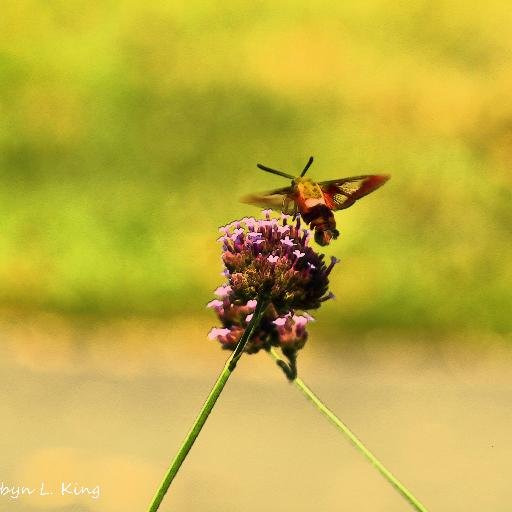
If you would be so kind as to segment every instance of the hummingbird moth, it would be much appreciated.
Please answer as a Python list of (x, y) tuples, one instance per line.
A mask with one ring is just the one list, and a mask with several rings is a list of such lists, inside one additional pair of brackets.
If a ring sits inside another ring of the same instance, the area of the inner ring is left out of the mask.
[(299, 213), (304, 221), (314, 230), (314, 239), (321, 246), (329, 245), (331, 239), (335, 239), (339, 236), (333, 211), (345, 209), (351, 206), (359, 199), (381, 187), (390, 177), (389, 175), (366, 175), (343, 178), (319, 182), (304, 177), (313, 162), (313, 157), (310, 157), (306, 165), (299, 176), (295, 177), (281, 171), (257, 164), (258, 169), (287, 178), (291, 180), (291, 186), (277, 189), (264, 193), (247, 195), (241, 198), (242, 202), (264, 207), (272, 207), (292, 215)]

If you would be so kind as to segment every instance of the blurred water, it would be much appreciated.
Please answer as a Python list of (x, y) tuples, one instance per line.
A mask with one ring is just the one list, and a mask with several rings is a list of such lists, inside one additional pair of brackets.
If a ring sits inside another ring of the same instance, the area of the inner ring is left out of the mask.
[[(11, 316), (0, 323), (2, 349), (0, 414), (2, 421), (0, 480), (6, 485), (41, 486), (56, 490), (53, 496), (0, 497), (0, 510), (79, 512), (144, 511), (168, 464), (183, 439), (227, 355), (203, 337), (209, 326), (193, 318), (174, 324), (135, 321), (71, 326), (55, 317), (41, 317), (32, 321)], [(376, 332), (361, 340), (346, 340), (337, 345), (324, 343), (313, 334), (299, 358), (299, 373), (408, 487), (433, 511), (509, 511), (510, 488), (512, 377), (510, 373), (512, 350), (500, 338), (421, 340), (416, 339), (384, 340)], [(166, 499), (161, 510), (198, 511), (307, 511), (311, 510), (406, 511), (410, 508), (371, 467), (310, 405), (293, 386), (288, 384), (266, 354), (243, 357)], [(100, 498), (59, 496), (58, 489), (62, 481), (100, 488)]]

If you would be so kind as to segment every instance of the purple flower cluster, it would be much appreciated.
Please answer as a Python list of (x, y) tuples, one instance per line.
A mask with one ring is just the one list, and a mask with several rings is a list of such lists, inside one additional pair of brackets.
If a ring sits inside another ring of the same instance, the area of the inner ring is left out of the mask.
[(328, 290), (328, 276), (337, 259), (333, 258), (329, 267), (324, 264), (324, 255), (316, 253), (308, 244), (311, 237), (311, 231), (301, 227), (300, 217), (295, 218), (281, 214), (280, 219), (271, 218), (271, 210), (264, 210), (264, 219), (245, 218), (219, 229), (224, 234), (218, 239), (223, 245), (222, 258), (226, 268), (225, 273), (230, 285), (233, 299), (242, 303), (258, 298), (264, 298), (270, 300), (280, 315), (295, 309), (305, 310), (318, 308), (323, 301), (330, 297)]
[[(332, 297), (328, 290), (328, 275), (337, 261), (334, 257), (329, 265), (325, 264), (323, 255), (317, 253), (308, 245), (311, 235), (310, 230), (302, 227), (300, 219), (281, 214), (280, 218), (271, 218), (271, 210), (265, 210), (263, 219), (245, 218), (220, 228), (222, 235), (219, 239), (223, 248), (222, 258), (225, 265), (224, 274), (228, 282), (215, 291), (217, 298), (208, 304), (217, 314), (223, 326), (213, 328), (208, 335), (210, 339), (219, 341), (224, 348), (233, 350), (252, 317), (258, 301), (262, 300), (269, 303), (262, 318), (245, 347), (246, 352), (253, 353), (263, 348), (268, 350), (272, 346), (280, 346), (285, 353), (292, 354), (304, 346), (307, 339), (306, 325), (314, 319), (304, 311), (318, 308), (322, 302)], [(297, 314), (295, 310), (301, 310), (303, 314)]]
[[(272, 346), (286, 347), (290, 350), (297, 350), (303, 347), (307, 339), (306, 325), (315, 319), (306, 313), (300, 315), (289, 313), (279, 317), (274, 307), (270, 305), (266, 310), (259, 324), (245, 347), (246, 353), (254, 353), (263, 348), (268, 350)], [(222, 328), (213, 327), (207, 337), (212, 340), (218, 340), (225, 349), (234, 350), (241, 336), (251, 319), (257, 304), (257, 300), (250, 300), (244, 305), (238, 305), (231, 302), (228, 296), (222, 300), (216, 299), (210, 302), (207, 306), (214, 309), (223, 324)]]

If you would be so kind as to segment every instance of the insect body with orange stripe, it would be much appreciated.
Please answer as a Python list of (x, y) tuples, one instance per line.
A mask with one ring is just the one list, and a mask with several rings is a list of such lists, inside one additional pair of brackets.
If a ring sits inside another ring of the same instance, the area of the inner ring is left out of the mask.
[(315, 242), (323, 246), (328, 245), (332, 239), (336, 239), (339, 235), (333, 212), (350, 207), (359, 199), (369, 194), (381, 186), (389, 179), (390, 175), (365, 175), (331, 180), (318, 183), (304, 176), (314, 160), (311, 156), (299, 177), (295, 177), (281, 171), (257, 164), (260, 169), (286, 178), (291, 179), (291, 186), (274, 190), (264, 193), (245, 196), (241, 200), (247, 203), (265, 207), (275, 207), (288, 214), (300, 214), (303, 219), (314, 231)]

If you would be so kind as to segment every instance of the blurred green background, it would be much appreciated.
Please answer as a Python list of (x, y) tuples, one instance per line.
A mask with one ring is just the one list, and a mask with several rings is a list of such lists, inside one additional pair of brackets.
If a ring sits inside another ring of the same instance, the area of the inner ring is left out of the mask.
[[(259, 211), (238, 201), (241, 195), (287, 185), (284, 179), (258, 171), (257, 161), (295, 174), (313, 154), (312, 178), (323, 180), (367, 173), (390, 173), (393, 177), (383, 188), (337, 216), (341, 237), (323, 251), (342, 260), (331, 275), (336, 300), (322, 306), (299, 361), (299, 373), (430, 510), (510, 512), (512, 351), (512, 242), (512, 9), (507, 1), (412, 0), (286, 1), (188, 1), (6, 0), (0, 6), (0, 393), (0, 483), (50, 486), (64, 480), (102, 488), (102, 499), (31, 496), (13, 503), (0, 495), (0, 510), (79, 512), (111, 512), (144, 510), (228, 355), (205, 336), (217, 319), (204, 307), (222, 281), (218, 226)], [(409, 507), (356, 451), (316, 414), (263, 353), (242, 359), (161, 509), (190, 512), (352, 510), (360, 512), (408, 511)]]
[(324, 251), (344, 259), (331, 281), (339, 302), (323, 319), (333, 329), (363, 329), (367, 328), (508, 331), (511, 327), (512, 125), (512, 12), (500, 1), (461, 3), (457, 1), (273, 2), (268, 1), (106, 2), (21, 1), (4, 3), (0, 20), (0, 180), (0, 306), (7, 309), (107, 316), (165, 316), (200, 313), (220, 280), (220, 249), (216, 243), (218, 225), (258, 211), (238, 202), (239, 195), (285, 185), (282, 179), (257, 171), (256, 161), (294, 173), (301, 169), (310, 153), (317, 158), (310, 175), (320, 180), (372, 172), (393, 174), (386, 187), (337, 217), (343, 236)]

